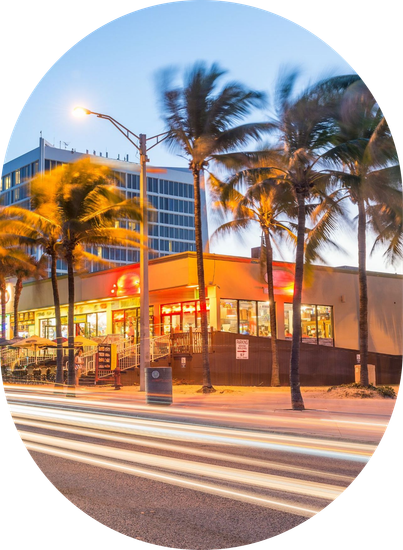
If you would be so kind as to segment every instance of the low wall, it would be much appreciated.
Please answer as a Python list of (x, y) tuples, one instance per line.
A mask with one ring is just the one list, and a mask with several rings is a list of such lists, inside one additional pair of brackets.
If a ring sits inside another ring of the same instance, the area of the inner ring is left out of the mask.
[[(272, 364), (271, 357), (271, 339), (221, 332), (214, 332), (212, 336), (212, 351), (209, 355), (212, 383), (218, 385), (263, 386), (270, 386)], [(354, 367), (358, 350), (354, 350), (307, 344), (301, 344), (300, 365), (300, 381), (302, 386), (329, 385), (335, 385), (354, 382)], [(377, 385), (400, 384), (403, 357), (369, 352), (369, 362), (376, 365)], [(174, 379), (197, 384), (202, 383), (202, 355), (198, 354), (178, 355), (172, 357), (171, 363)], [(291, 341), (278, 340), (281, 385), (289, 385), (289, 367), (291, 348)], [(236, 359), (236, 339), (247, 339), (249, 343), (249, 359)], [(186, 366), (181, 361), (182, 357), (186, 357)]]

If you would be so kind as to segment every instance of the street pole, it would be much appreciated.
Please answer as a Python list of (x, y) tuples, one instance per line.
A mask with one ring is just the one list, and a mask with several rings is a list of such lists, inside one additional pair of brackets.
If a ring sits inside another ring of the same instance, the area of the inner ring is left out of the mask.
[[(145, 134), (137, 135), (122, 124), (109, 115), (98, 113), (82, 107), (77, 107), (73, 110), (77, 116), (90, 115), (94, 115), (102, 119), (107, 120), (112, 123), (115, 127), (140, 153), (140, 203), (142, 216), (142, 220), (140, 224), (141, 246), (140, 251), (140, 391), (145, 391), (145, 369), (150, 366), (150, 335), (149, 312), (149, 289), (148, 266), (149, 255), (148, 250), (147, 185), (147, 171), (146, 164), (149, 160), (147, 156), (147, 151), (151, 149), (169, 137), (170, 133), (166, 132), (147, 138)], [(154, 140), (155, 142), (147, 148), (147, 141)], [(138, 146), (133, 139), (138, 140)]]
[(149, 255), (148, 250), (148, 218), (146, 204), (147, 206), (147, 169), (146, 164), (148, 160), (146, 144), (146, 134), (139, 134), (140, 156), (140, 201), (142, 216), (142, 222), (140, 225), (141, 243), (140, 256), (140, 391), (145, 391), (145, 369), (150, 366), (150, 338), (149, 315), (149, 289), (148, 266)]

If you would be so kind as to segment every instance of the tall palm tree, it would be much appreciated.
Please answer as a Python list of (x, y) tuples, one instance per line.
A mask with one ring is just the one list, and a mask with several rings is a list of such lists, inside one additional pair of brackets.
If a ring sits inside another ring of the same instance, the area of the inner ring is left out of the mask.
[(335, 131), (335, 118), (341, 95), (348, 86), (359, 78), (356, 74), (329, 78), (296, 92), (296, 86), (300, 75), (298, 69), (282, 73), (278, 80), (274, 95), (274, 113), (269, 123), (269, 128), (276, 144), (266, 150), (232, 155), (220, 155), (219, 161), (231, 169), (238, 169), (250, 163), (260, 163), (265, 173), (266, 180), (281, 181), (291, 186), (297, 207), (297, 230), (293, 306), (293, 328), (290, 367), (290, 383), (292, 408), (296, 410), (304, 410), (304, 404), (300, 388), (299, 365), (301, 334), (301, 300), (304, 275), (305, 242), (307, 229), (306, 222), (309, 206), (318, 189), (323, 195), (331, 182), (331, 177), (325, 170), (329, 150), (332, 149), (331, 139)]
[(368, 222), (378, 233), (374, 247), (380, 244), (389, 243), (385, 254), (392, 262), (402, 257), (402, 182), (396, 149), (388, 125), (375, 99), (361, 80), (351, 85), (344, 94), (337, 117), (338, 131), (334, 138), (334, 147), (332, 151), (332, 159), (342, 167), (331, 172), (341, 187), (341, 192), (358, 210), (357, 224), (358, 238), (359, 302), (359, 340), (361, 371), (361, 384), (368, 386), (368, 299), (366, 265), (367, 252), (366, 247)]
[(137, 220), (141, 219), (140, 208), (137, 199), (126, 200), (123, 194), (115, 186), (111, 171), (107, 167), (91, 163), (87, 158), (71, 164), (64, 165), (38, 177), (31, 184), (31, 203), (33, 211), (12, 207), (5, 209), (6, 214), (18, 219), (13, 223), (21, 223), (21, 232), (26, 232), (29, 226), (32, 232), (25, 233), (51, 258), (51, 275), (54, 298), (58, 349), (58, 363), (56, 383), (63, 384), (60, 301), (57, 282), (57, 259), (62, 258), (66, 261), (68, 273), (68, 363), (68, 384), (73, 386), (75, 382), (74, 355), (74, 272), (77, 265), (82, 265), (84, 261), (103, 262), (100, 257), (85, 250), (85, 245), (105, 245), (142, 246), (138, 232), (115, 227), (115, 219), (125, 217)]
[(74, 352), (74, 304), (75, 300), (74, 283), (75, 266), (84, 260), (99, 262), (100, 258), (84, 249), (86, 245), (97, 246), (106, 245), (141, 246), (140, 235), (134, 231), (115, 227), (115, 219), (124, 217), (139, 221), (141, 220), (141, 209), (137, 199), (126, 199), (116, 186), (110, 169), (99, 164), (91, 163), (89, 159), (83, 159), (71, 164), (65, 165), (53, 171), (54, 189), (50, 196), (44, 178), (39, 178), (32, 190), (34, 205), (44, 210), (50, 207), (57, 215), (61, 246), (61, 252), (67, 264), (68, 286), (68, 384), (72, 387), (75, 383)]
[[(57, 278), (57, 260), (62, 257), (61, 243), (61, 224), (51, 191), (55, 189), (58, 178), (53, 171), (42, 175), (31, 182), (32, 203), (33, 211), (19, 207), (13, 206), (4, 208), (6, 231), (12, 231), (18, 238), (20, 242), (38, 247), (50, 258), (50, 271), (55, 312), (56, 324), (57, 358), (56, 378), (55, 382), (57, 386), (63, 384), (63, 356), (60, 299)], [(43, 204), (37, 201), (37, 196), (43, 197), (42, 189), (48, 189), (47, 203)]]
[(227, 73), (216, 64), (207, 67), (205, 63), (198, 62), (185, 74), (182, 87), (174, 84), (172, 71), (164, 71), (161, 75), (161, 79), (158, 91), (160, 99), (162, 117), (169, 135), (167, 142), (171, 148), (184, 154), (189, 163), (189, 167), (193, 174), (194, 188), (196, 253), (201, 319), (202, 352), (203, 364), (203, 385), (201, 390), (204, 394), (214, 390), (211, 381), (208, 352), (208, 333), (202, 238), (201, 179), (203, 172), (215, 154), (232, 150), (240, 145), (244, 145), (252, 138), (258, 138), (265, 128), (264, 124), (248, 124), (236, 125), (248, 115), (253, 108), (262, 106), (264, 102), (264, 94), (249, 89), (237, 82), (230, 82), (219, 88), (220, 80)]
[[(234, 232), (239, 234), (256, 225), (261, 229), (264, 238), (261, 249), (262, 259), (266, 269), (266, 277), (268, 289), (269, 309), (271, 333), (272, 367), (271, 386), (280, 386), (277, 335), (277, 329), (273, 274), (273, 244), (278, 250), (280, 241), (285, 237), (294, 244), (296, 240), (294, 232), (294, 225), (290, 220), (296, 213), (294, 198), (290, 186), (277, 183), (273, 181), (267, 186), (261, 172), (245, 170), (231, 178), (230, 182), (226, 184), (221, 182), (214, 176), (210, 176), (210, 180), (216, 200), (215, 205), (223, 214), (231, 213), (231, 220), (218, 227), (213, 236)], [(244, 195), (234, 187), (234, 178), (237, 184), (244, 183), (248, 186)]]

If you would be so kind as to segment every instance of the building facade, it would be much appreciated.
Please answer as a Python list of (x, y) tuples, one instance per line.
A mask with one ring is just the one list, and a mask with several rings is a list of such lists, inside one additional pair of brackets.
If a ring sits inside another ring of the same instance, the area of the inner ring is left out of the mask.
[[(213, 330), (265, 339), (271, 336), (267, 284), (262, 277), (259, 262), (255, 259), (206, 254), (204, 263), (207, 292), (209, 325)], [(359, 350), (359, 301), (358, 272), (354, 269), (314, 266), (310, 277), (305, 282), (302, 297), (302, 342), (322, 349), (330, 347)], [(115, 334), (129, 337), (129, 331), (138, 342), (140, 297), (139, 264), (134, 264), (101, 272), (76, 275), (75, 332), (92, 338)], [(196, 255), (193, 251), (152, 259), (149, 266), (150, 306), (150, 322), (152, 335), (180, 332), (196, 331), (200, 330), (200, 313), (198, 293)], [(403, 276), (370, 272), (368, 272), (369, 352), (401, 356), (402, 350)], [(50, 279), (25, 284), (21, 297), (19, 313), (19, 336), (27, 336), (35, 334), (53, 339), (55, 335), (55, 319)], [(278, 340), (290, 340), (292, 336), (292, 306), (294, 263), (274, 262), (274, 279)], [(63, 275), (59, 280), (63, 333), (67, 337), (67, 278)], [(11, 329), (13, 325), (13, 287), (10, 281), (8, 287), (7, 317), (8, 337), (13, 336)]]
[[(147, 196), (155, 211), (148, 227), (150, 257), (161, 257), (182, 252), (195, 250), (194, 204), (193, 177), (189, 169), (147, 166)], [(0, 205), (16, 205), (26, 208), (30, 208), (30, 181), (39, 174), (87, 156), (110, 167), (115, 177), (115, 182), (126, 198), (139, 197), (140, 165), (127, 160), (112, 159), (107, 156), (79, 152), (53, 147), (41, 137), (39, 141), (39, 147), (15, 159), (4, 164), (0, 186)], [(100, 256), (114, 267), (139, 262), (139, 251), (119, 246), (89, 247), (89, 252)], [(201, 194), (202, 207), (204, 211), (202, 232), (204, 249), (208, 246), (208, 232), (205, 193), (203, 188)], [(66, 272), (64, 262), (58, 260), (58, 273)], [(120, 219), (119, 224), (124, 228), (131, 222)], [(98, 264), (91, 264), (90, 270), (95, 271)]]

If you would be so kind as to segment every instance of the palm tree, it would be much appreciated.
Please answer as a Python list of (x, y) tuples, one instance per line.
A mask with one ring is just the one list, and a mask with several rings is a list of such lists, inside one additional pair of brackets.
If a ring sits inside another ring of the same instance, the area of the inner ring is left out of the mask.
[(368, 221), (378, 234), (374, 246), (390, 243), (385, 253), (392, 262), (402, 257), (402, 191), (401, 176), (396, 149), (387, 123), (375, 99), (361, 80), (351, 85), (344, 94), (337, 117), (338, 131), (334, 138), (333, 158), (335, 162), (342, 165), (342, 169), (330, 171), (341, 187), (342, 195), (350, 200), (358, 211), (358, 259), (359, 281), (359, 342), (361, 371), (360, 384), (368, 386), (368, 300), (366, 266), (366, 237)]
[(12, 207), (5, 208), (6, 214), (15, 218), (13, 223), (20, 224), (19, 230), (25, 234), (51, 258), (51, 275), (54, 298), (58, 352), (56, 384), (63, 384), (61, 317), (60, 312), (60, 301), (57, 282), (57, 259), (62, 258), (66, 261), (68, 273), (68, 359), (69, 365), (68, 382), (71, 386), (75, 384), (74, 355), (74, 269), (86, 261), (103, 262), (102, 258), (87, 251), (85, 245), (100, 246), (104, 244), (130, 246), (142, 246), (137, 232), (115, 227), (115, 218), (127, 217), (136, 220), (141, 220), (140, 208), (136, 199), (126, 200), (122, 193), (117, 189), (109, 169), (98, 164), (92, 164), (87, 158), (71, 164), (62, 166), (38, 177), (31, 184), (31, 203), (33, 211)]
[(371, 228), (375, 232), (376, 236), (371, 252), (372, 253), (380, 246), (386, 246), (383, 256), (388, 264), (394, 265), (403, 259), (403, 224), (402, 207), (398, 203), (391, 205), (381, 204), (367, 205), (367, 210), (368, 220)]
[(169, 135), (167, 142), (171, 148), (184, 154), (189, 163), (189, 167), (193, 174), (194, 188), (196, 253), (201, 319), (202, 354), (203, 362), (203, 385), (201, 390), (204, 394), (214, 390), (211, 381), (208, 352), (208, 333), (202, 238), (201, 181), (204, 169), (216, 154), (232, 150), (240, 145), (244, 145), (252, 138), (258, 138), (265, 128), (264, 124), (250, 124), (235, 125), (250, 113), (253, 108), (262, 106), (264, 102), (264, 94), (250, 90), (236, 82), (229, 82), (219, 89), (219, 82), (225, 73), (216, 63), (208, 67), (202, 62), (197, 62), (184, 76), (183, 86), (174, 85), (172, 71), (163, 71), (159, 91), (162, 117)]
[[(6, 207), (3, 212), (6, 218), (3, 222), (6, 231), (10, 231), (16, 235), (21, 243), (35, 246), (42, 250), (50, 259), (50, 271), (55, 311), (57, 351), (56, 386), (63, 384), (63, 356), (60, 299), (57, 278), (57, 261), (61, 256), (61, 225), (51, 190), (56, 189), (57, 175), (53, 171), (42, 175), (31, 182), (32, 203), (33, 211), (14, 206)], [(42, 197), (42, 189), (48, 190), (48, 202), (42, 205), (38, 203), (37, 196)]]
[[(290, 186), (273, 182), (266, 185), (261, 172), (244, 170), (232, 178), (228, 184), (221, 183), (215, 176), (209, 177), (217, 200), (215, 206), (224, 214), (230, 213), (232, 219), (219, 227), (212, 236), (234, 232), (238, 234), (254, 226), (259, 226), (264, 236), (261, 249), (262, 263), (266, 268), (271, 334), (272, 366), (271, 386), (280, 386), (276, 314), (273, 279), (273, 244), (279, 249), (278, 243), (285, 237), (295, 245), (296, 236), (293, 232), (294, 226), (289, 218), (295, 216), (295, 201)], [(243, 195), (233, 187), (243, 183), (249, 186)]]
[(281, 181), (291, 186), (297, 207), (297, 230), (293, 306), (293, 328), (290, 367), (290, 383), (292, 408), (296, 410), (304, 410), (304, 404), (300, 388), (299, 365), (301, 334), (301, 300), (304, 274), (305, 243), (307, 230), (306, 221), (310, 203), (319, 189), (321, 195), (325, 196), (326, 188), (331, 184), (331, 177), (325, 170), (328, 154), (332, 147), (331, 138), (335, 131), (335, 118), (341, 94), (350, 84), (358, 79), (357, 75), (340, 76), (327, 79), (305, 88), (299, 93), (295, 91), (300, 72), (294, 69), (279, 76), (274, 95), (274, 104), (275, 112), (269, 123), (269, 127), (276, 144), (266, 150), (232, 155), (220, 155), (219, 161), (231, 169), (238, 169), (252, 163), (262, 165), (266, 181)]
[(6, 295), (7, 291), (6, 286), (6, 279), (15, 275), (16, 266), (19, 264), (21, 268), (29, 268), (29, 257), (21, 250), (16, 249), (12, 246), (4, 246), (0, 245), (0, 290), (1, 312), (2, 323), (1, 324), (1, 337), (5, 339), (6, 337)]
[(0, 291), (1, 313), (2, 322), (1, 323), (1, 334), (2, 338), (6, 338), (6, 279), (13, 275), (15, 267), (18, 265), (22, 268), (29, 268), (29, 257), (20, 246), (22, 243), (20, 232), (15, 230), (16, 228), (10, 223), (4, 207), (0, 207)]
[(87, 251), (85, 245), (99, 246), (106, 245), (141, 246), (139, 233), (133, 231), (115, 227), (115, 219), (124, 217), (139, 221), (141, 220), (141, 210), (137, 199), (126, 199), (113, 183), (112, 172), (105, 166), (91, 163), (89, 159), (83, 159), (71, 164), (65, 165), (53, 171), (52, 176), (54, 184), (53, 193), (49, 194), (44, 177), (38, 179), (32, 189), (33, 204), (44, 211), (49, 208), (57, 214), (62, 256), (67, 263), (68, 285), (68, 385), (75, 386), (74, 345), (74, 276), (75, 266), (84, 260), (102, 262), (102, 258)]
[(35, 278), (35, 279), (44, 278), (47, 276), (47, 259), (44, 255), (38, 260), (33, 256), (28, 256), (25, 262), (16, 261), (11, 273), (16, 279), (14, 287), (14, 301), (13, 305), (14, 315), (14, 337), (18, 337), (18, 312), (19, 302), (23, 287), (24, 280)]

